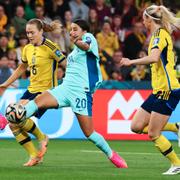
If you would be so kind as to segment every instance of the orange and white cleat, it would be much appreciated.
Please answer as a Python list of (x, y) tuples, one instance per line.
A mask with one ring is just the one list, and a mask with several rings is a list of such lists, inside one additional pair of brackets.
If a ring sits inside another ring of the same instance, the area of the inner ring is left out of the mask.
[(30, 159), (28, 160), (29, 161), (22, 165), (25, 167), (29, 167), (37, 165), (40, 163), (41, 163), (42, 159), (38, 157), (33, 157), (35, 158), (30, 157)]
[(39, 142), (40, 147), (39, 148), (38, 157), (41, 158), (41, 162), (43, 158), (46, 152), (47, 152), (47, 148), (49, 139), (47, 135), (45, 135), (45, 139)]

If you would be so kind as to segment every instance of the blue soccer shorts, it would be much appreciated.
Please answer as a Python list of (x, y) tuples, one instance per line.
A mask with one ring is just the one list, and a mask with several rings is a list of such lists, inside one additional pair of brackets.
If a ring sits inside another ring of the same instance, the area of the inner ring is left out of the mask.
[(180, 89), (175, 89), (177, 90), (167, 91), (160, 91), (155, 94), (151, 94), (148, 98), (141, 106), (143, 109), (150, 113), (153, 111), (162, 114), (170, 116), (175, 109), (178, 103), (179, 103), (180, 97)]

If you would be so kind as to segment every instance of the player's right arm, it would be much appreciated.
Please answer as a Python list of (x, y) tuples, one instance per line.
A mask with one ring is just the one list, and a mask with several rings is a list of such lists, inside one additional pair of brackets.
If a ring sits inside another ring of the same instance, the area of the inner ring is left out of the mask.
[(26, 70), (28, 66), (27, 63), (23, 63), (18, 66), (18, 67), (13, 73), (4, 83), (0, 85), (0, 88), (7, 88), (9, 86), (21, 76)]

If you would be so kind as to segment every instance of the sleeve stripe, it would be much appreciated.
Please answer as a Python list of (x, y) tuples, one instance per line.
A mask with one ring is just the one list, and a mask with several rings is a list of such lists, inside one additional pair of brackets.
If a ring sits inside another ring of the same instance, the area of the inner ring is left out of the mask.
[(25, 61), (22, 59), (20, 60), (24, 63), (27, 63), (27, 61)]
[(159, 49), (159, 47), (157, 46), (153, 47), (152, 46), (151, 50), (154, 49)]
[(60, 57), (60, 61), (57, 63), (60, 63), (66, 59), (65, 55), (64, 57), (63, 55), (61, 59)]
[(51, 50), (55, 50), (56, 48), (56, 46), (55, 46), (49, 42), (47, 40), (46, 42), (45, 40), (44, 45), (48, 46)]

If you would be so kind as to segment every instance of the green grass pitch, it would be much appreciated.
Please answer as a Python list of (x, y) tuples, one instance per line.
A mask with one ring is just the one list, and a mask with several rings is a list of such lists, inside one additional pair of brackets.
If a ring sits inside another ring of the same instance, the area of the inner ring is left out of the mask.
[[(129, 167), (128, 169), (119, 169), (114, 167), (106, 157), (106, 156), (97, 149), (92, 143), (85, 140), (50, 140), (47, 153), (44, 159), (44, 163), (34, 167), (23, 167), (22, 165), (28, 158), (28, 157), (24, 150), (13, 140), (8, 140), (0, 139), (0, 180), (137, 180), (171, 180), (180, 179), (180, 175), (170, 176), (164, 176), (160, 174), (170, 167), (168, 160), (163, 157), (154, 147), (152, 142), (144, 141), (109, 141), (110, 146), (122, 156), (126, 159)], [(177, 142), (173, 142), (173, 146), (176, 152), (180, 154), (180, 149), (177, 145)]]

